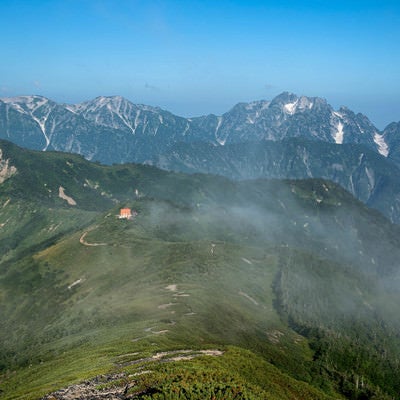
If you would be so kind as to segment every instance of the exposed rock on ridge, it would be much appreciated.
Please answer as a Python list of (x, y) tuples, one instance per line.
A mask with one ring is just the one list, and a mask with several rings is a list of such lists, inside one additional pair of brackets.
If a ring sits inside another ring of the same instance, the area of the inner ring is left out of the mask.
[(0, 147), (0, 184), (4, 182), (4, 181), (12, 176), (17, 173), (17, 170), (15, 166), (10, 165), (10, 160), (8, 159), (3, 159), (2, 149)]

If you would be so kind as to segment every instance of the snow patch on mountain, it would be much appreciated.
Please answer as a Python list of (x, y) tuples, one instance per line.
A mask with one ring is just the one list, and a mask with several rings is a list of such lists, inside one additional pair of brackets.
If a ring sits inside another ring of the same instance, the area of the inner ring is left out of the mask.
[(345, 116), (341, 113), (336, 111), (333, 111), (333, 114), (337, 117), (341, 119)]
[(137, 128), (139, 124), (139, 119), (141, 111), (139, 109), (138, 111), (137, 109), (135, 118), (134, 123), (134, 129), (133, 133), (135, 133)]
[(383, 135), (376, 132), (373, 138), (378, 147), (378, 152), (385, 157), (387, 157), (389, 152), (389, 149), (387, 143), (386, 143)]
[(343, 130), (344, 126), (342, 122), (340, 121), (338, 121), (336, 128), (337, 130), (335, 134), (334, 135), (334, 139), (336, 144), (342, 144), (343, 142), (344, 132)]
[(189, 121), (188, 123), (187, 121), (186, 126), (182, 134), (183, 138), (185, 136), (188, 131), (190, 127)]
[(344, 114), (336, 111), (332, 111), (331, 116), (331, 123), (333, 131), (332, 132), (332, 137), (334, 140), (336, 144), (343, 144), (344, 134)]
[(222, 146), (224, 146), (227, 140), (227, 136), (224, 138), (218, 138), (218, 137), (216, 138), (218, 143)]
[(255, 120), (254, 116), (250, 115), (249, 114), (246, 118), (246, 122), (250, 124), (255, 124)]
[[(127, 127), (131, 130), (132, 134), (135, 134), (136, 127), (134, 128), (133, 128), (127, 113), (127, 106), (126, 101), (124, 105), (122, 102), (123, 98), (118, 98), (116, 99), (116, 103), (113, 108), (111, 103), (107, 105), (107, 106), (111, 113), (114, 112)], [(118, 128), (118, 126), (115, 127)]]
[(292, 115), (296, 112), (296, 108), (298, 103), (298, 100), (296, 100), (296, 101), (292, 103), (288, 103), (284, 105), (284, 109), (288, 114)]
[(216, 138), (217, 136), (217, 134), (220, 127), (222, 123), (223, 117), (219, 116), (218, 118), (217, 116), (217, 122), (218, 120), (215, 132)]
[(225, 145), (227, 138), (227, 136), (224, 138), (218, 136), (218, 132), (221, 126), (223, 121), (223, 117), (222, 116), (218, 116), (220, 117), (217, 117), (217, 124), (215, 132), (215, 137), (218, 143), (223, 146), (224, 145)]
[(0, 100), (10, 105), (17, 110), (22, 113), (29, 114), (45, 104), (49, 101), (46, 97), (31, 95), (33, 96), (21, 96), (5, 98), (0, 98)]
[(294, 101), (284, 104), (283, 107), (284, 112), (285, 112), (290, 115), (293, 115), (298, 112), (303, 112), (307, 110), (311, 110), (313, 108), (314, 104), (313, 100), (305, 96), (301, 96), (300, 98), (296, 98)]
[(368, 181), (369, 191), (370, 189), (371, 193), (375, 186), (375, 177), (373, 169), (369, 168), (366, 165), (365, 170), (365, 172), (368, 179)]
[(44, 97), (38, 96), (18, 96), (20, 97), (2, 98), (1, 100), (17, 111), (23, 114), (29, 115), (39, 126), (44, 136), (46, 144), (42, 151), (46, 151), (50, 143), (50, 140), (47, 134), (46, 129), (46, 123), (50, 114), (54, 107), (55, 106), (50, 105), (48, 99)]
[(77, 107), (77, 105), (65, 104), (64, 106), (66, 109), (74, 114), (78, 114)]
[(47, 113), (40, 118), (36, 117), (32, 112), (32, 117), (34, 121), (38, 124), (44, 136), (46, 144), (44, 148), (41, 150), (46, 151), (50, 143), (50, 140), (46, 132), (46, 128), (45, 126), (49, 115), (51, 111), (50, 109)]

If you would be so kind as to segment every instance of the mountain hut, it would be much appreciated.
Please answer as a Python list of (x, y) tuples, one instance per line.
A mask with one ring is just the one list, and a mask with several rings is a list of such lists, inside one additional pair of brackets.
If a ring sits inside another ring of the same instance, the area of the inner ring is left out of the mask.
[(121, 208), (120, 211), (119, 218), (122, 219), (131, 219), (132, 217), (132, 213), (130, 208)]

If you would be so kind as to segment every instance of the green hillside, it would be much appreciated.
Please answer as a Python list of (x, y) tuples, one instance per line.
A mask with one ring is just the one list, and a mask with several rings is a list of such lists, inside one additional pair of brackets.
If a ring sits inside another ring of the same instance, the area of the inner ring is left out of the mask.
[[(79, 157), (58, 153), (39, 153), (19, 149), (9, 143), (0, 142), (4, 159), (17, 170), (0, 185), (0, 319), (0, 391), (4, 399), (35, 399), (73, 384), (69, 398), (103, 398), (109, 393), (121, 398), (144, 399), (384, 399), (399, 398), (400, 356), (399, 319), (397, 314), (400, 248), (400, 230), (376, 212), (368, 209), (336, 185), (320, 180), (290, 181), (252, 181), (237, 183), (218, 177), (167, 173), (151, 167), (133, 165), (107, 166), (92, 164)], [(119, 208), (124, 206), (132, 207), (138, 214), (131, 220), (118, 219)], [(47, 399), (68, 398), (65, 391), (49, 395)]]

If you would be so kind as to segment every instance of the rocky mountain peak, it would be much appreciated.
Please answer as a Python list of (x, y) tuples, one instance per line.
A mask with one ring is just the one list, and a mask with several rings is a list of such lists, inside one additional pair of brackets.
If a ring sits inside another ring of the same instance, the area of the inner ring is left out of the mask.
[(289, 115), (293, 115), (299, 112), (303, 112), (315, 109), (317, 110), (323, 108), (330, 107), (325, 99), (317, 97), (298, 96), (295, 94), (287, 92), (284, 92), (274, 98), (271, 102), (271, 107), (278, 106), (285, 114)]
[(293, 103), (299, 100), (298, 96), (296, 94), (285, 91), (273, 98), (271, 102), (271, 106), (275, 105), (275, 104), (283, 106), (284, 105), (289, 103)]
[(29, 113), (27, 114), (33, 113), (45, 105), (56, 105), (45, 97), (37, 95), (31, 95), (29, 96), (20, 96), (5, 98), (0, 98), (1, 101), (7, 104), (14, 109), (22, 113)]

